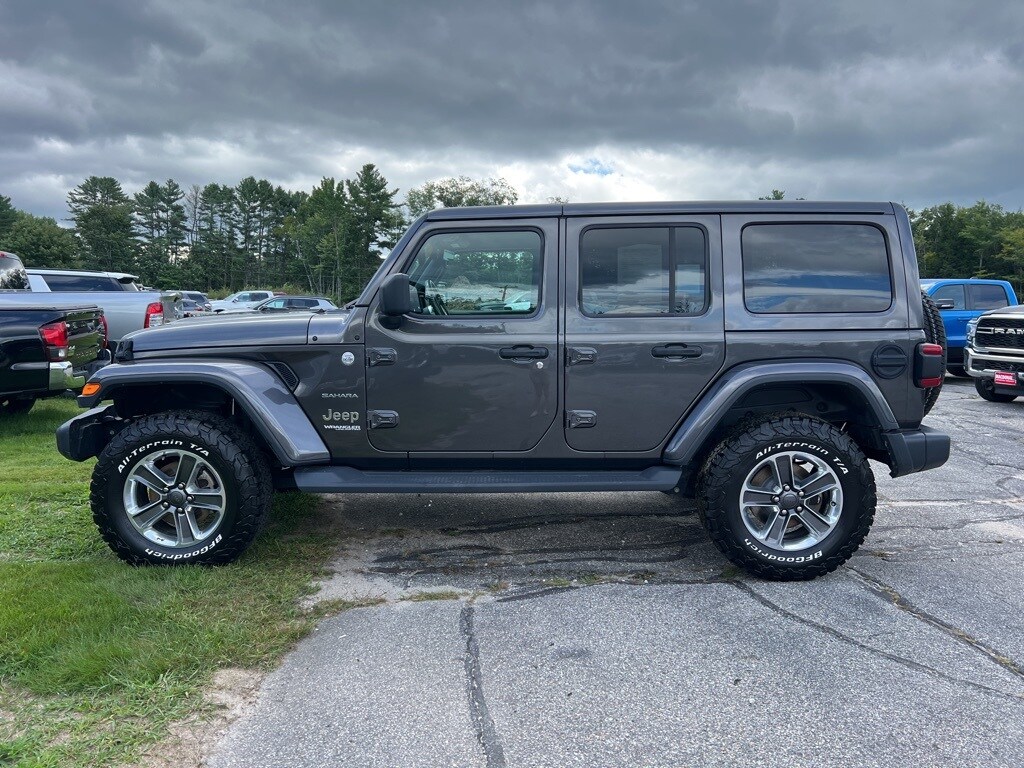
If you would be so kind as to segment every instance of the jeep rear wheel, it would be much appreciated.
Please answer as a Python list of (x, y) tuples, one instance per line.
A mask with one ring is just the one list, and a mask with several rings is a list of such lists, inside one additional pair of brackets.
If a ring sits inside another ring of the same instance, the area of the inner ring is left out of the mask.
[(698, 476), (697, 495), (699, 516), (714, 543), (733, 563), (758, 576), (776, 580), (806, 580), (828, 573), (846, 561), (862, 543), (873, 521), (876, 499), (874, 479), (865, 456), (848, 436), (827, 422), (804, 416), (779, 415), (742, 424), (715, 448)]
[(235, 560), (245, 551), (261, 528), (267, 514), (272, 490), (267, 462), (253, 440), (226, 418), (203, 412), (171, 412), (144, 417), (130, 424), (115, 436), (101, 454), (93, 473), (90, 497), (94, 519), (107, 543), (121, 559), (136, 565), (156, 563), (225, 563)]

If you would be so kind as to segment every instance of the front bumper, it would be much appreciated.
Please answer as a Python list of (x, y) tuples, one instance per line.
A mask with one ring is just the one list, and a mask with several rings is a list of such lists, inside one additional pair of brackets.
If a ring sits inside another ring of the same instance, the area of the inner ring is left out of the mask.
[(936, 468), (942, 465), (948, 460), (950, 452), (950, 439), (948, 435), (923, 425), (917, 429), (901, 430), (882, 433), (891, 460), (890, 473), (892, 478)]
[[(965, 367), (968, 374), (975, 378), (985, 378), (993, 380), (993, 388), (996, 393), (1020, 395), (1024, 394), (1024, 356), (1016, 354), (991, 354), (978, 352), (968, 348), (965, 352)], [(996, 384), (994, 380), (997, 372), (1014, 374), (1016, 378), (1016, 385)]]
[(124, 422), (116, 417), (114, 404), (91, 409), (65, 422), (56, 431), (57, 450), (66, 458), (76, 461), (83, 461), (99, 454)]

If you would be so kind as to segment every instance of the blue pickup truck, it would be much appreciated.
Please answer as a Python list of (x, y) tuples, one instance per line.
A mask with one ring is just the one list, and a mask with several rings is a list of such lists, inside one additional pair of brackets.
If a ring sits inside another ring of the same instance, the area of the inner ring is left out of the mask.
[(1003, 280), (973, 279), (921, 279), (921, 288), (937, 305), (944, 323), (948, 348), (947, 371), (953, 375), (967, 376), (964, 366), (964, 352), (968, 322), (988, 310), (1017, 305), (1018, 300), (1011, 284)]

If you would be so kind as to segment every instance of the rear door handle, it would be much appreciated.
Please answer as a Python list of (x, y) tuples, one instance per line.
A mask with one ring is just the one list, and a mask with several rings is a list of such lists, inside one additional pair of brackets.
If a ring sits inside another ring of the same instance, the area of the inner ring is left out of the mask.
[(501, 348), (499, 351), (499, 356), (504, 359), (540, 359), (547, 358), (549, 353), (548, 348), (536, 347), (529, 345), (517, 345), (517, 346)]
[(671, 344), (658, 345), (652, 348), (651, 353), (653, 357), (660, 358), (673, 358), (677, 359), (690, 358), (696, 358), (702, 356), (702, 348), (699, 346), (675, 343)]

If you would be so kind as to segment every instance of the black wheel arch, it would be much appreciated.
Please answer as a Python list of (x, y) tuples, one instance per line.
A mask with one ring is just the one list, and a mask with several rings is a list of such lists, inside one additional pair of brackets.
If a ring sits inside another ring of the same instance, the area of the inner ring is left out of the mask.
[(143, 361), (111, 365), (101, 369), (89, 381), (101, 385), (94, 394), (77, 398), (80, 405), (90, 408), (108, 400), (115, 405), (117, 416), (130, 419), (162, 412), (187, 410), (212, 412), (230, 418), (248, 431), (277, 465), (287, 467), (327, 462), (329, 451), (291, 391), (274, 371), (259, 363), (235, 360)]
[(809, 416), (841, 427), (867, 456), (893, 466), (893, 460), (881, 433), (901, 428), (887, 401), (875, 382), (863, 368), (849, 361), (796, 359), (787, 361), (763, 361), (747, 363), (731, 369), (716, 382), (687, 415), (667, 444), (663, 454), (664, 463), (689, 467), (682, 491), (687, 495), (693, 495), (696, 479), (696, 467), (700, 467), (712, 451), (736, 425), (755, 416), (784, 413)]

